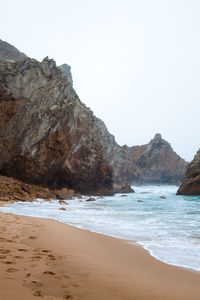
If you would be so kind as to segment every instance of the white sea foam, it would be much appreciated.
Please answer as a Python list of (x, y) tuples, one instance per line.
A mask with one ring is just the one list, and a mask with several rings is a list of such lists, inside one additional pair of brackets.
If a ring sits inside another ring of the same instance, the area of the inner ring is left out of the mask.
[[(127, 195), (127, 197), (121, 197), (119, 194), (112, 197), (105, 197), (94, 202), (86, 202), (86, 196), (81, 203), (79, 199), (69, 200), (66, 211), (58, 210), (61, 206), (57, 200), (49, 202), (38, 199), (34, 202), (19, 202), (0, 208), (0, 211), (11, 212), (17, 214), (39, 217), (52, 218), (71, 225), (97, 232), (132, 241), (136, 241), (151, 253), (156, 258), (169, 264), (185, 267), (200, 271), (200, 197), (192, 197), (176, 196), (177, 186), (143, 186), (139, 187), (134, 187), (136, 193)], [(159, 198), (164, 195), (166, 199)]]

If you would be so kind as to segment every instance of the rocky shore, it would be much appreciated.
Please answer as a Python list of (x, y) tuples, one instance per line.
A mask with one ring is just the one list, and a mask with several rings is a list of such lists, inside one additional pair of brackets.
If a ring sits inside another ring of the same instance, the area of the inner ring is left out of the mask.
[(50, 190), (50, 189), (46, 187), (42, 187), (38, 185), (30, 185), (13, 178), (5, 176), (0, 176), (0, 204), (7, 203), (11, 203), (17, 201), (32, 201), (37, 198), (41, 198), (46, 200), (57, 199), (61, 200), (64, 199), (72, 199), (72, 197), (79, 197), (79, 194), (76, 194), (74, 190), (65, 188), (58, 190)]
[(187, 163), (174, 152), (169, 143), (158, 134), (146, 145), (129, 147), (118, 145), (113, 135), (109, 133), (103, 121), (94, 116), (92, 111), (81, 102), (72, 85), (73, 83), (70, 66), (66, 64), (57, 67), (55, 61), (47, 57), (41, 62), (28, 57), (13, 46), (0, 39), (0, 175), (17, 179), (24, 183), (52, 190), (69, 189), (85, 194), (110, 195), (114, 194), (120, 188), (114, 188), (112, 184), (125, 185), (127, 191), (132, 189), (125, 183), (134, 184), (178, 184), (183, 180)]
[(200, 299), (200, 292), (199, 285), (200, 275), (196, 272), (168, 265), (156, 260), (146, 251), (137, 245), (122, 240), (80, 229), (48, 219), (34, 218), (0, 213), (1, 242), (0, 255), (0, 278), (1, 282), (0, 299), (5, 300), (32, 300), (37, 299), (56, 300), (60, 299), (81, 300), (142, 300), (146, 299), (151, 300), (159, 299), (172, 300), (186, 300), (191, 299), (196, 300)]

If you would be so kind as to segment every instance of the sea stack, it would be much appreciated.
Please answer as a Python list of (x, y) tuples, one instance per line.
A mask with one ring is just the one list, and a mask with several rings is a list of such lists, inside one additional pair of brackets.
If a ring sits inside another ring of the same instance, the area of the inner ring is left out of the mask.
[(192, 161), (189, 163), (187, 169), (184, 180), (177, 192), (177, 195), (186, 195), (190, 196), (195, 195), (200, 195), (200, 150), (199, 150)]

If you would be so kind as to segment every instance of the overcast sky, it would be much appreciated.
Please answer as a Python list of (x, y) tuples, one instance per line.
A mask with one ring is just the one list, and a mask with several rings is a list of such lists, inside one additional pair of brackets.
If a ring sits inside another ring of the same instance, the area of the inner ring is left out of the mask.
[(82, 101), (93, 110), (95, 114), (105, 122), (110, 132), (115, 135), (116, 141), (121, 145), (126, 144), (130, 146), (147, 143), (156, 133), (160, 133), (171, 145), (178, 154), (187, 160), (191, 160), (196, 152), (200, 147), (199, 117), (200, 113), (200, 0), (194, 0), (55, 0), (28, 0), (8, 0), (1, 3), (0, 38), (12, 44), (29, 56), (41, 60), (46, 56), (55, 59), (58, 65), (65, 63), (71, 65), (74, 84), (75, 89)]

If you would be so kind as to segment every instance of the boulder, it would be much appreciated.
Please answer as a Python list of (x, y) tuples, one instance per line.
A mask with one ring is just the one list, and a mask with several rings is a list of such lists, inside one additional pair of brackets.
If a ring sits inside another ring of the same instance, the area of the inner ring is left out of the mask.
[(61, 204), (66, 204), (66, 202), (62, 200), (69, 200), (73, 198), (75, 191), (72, 189), (62, 188), (61, 190), (57, 190), (56, 193), (56, 198), (61, 200), (58, 202)]
[(127, 182), (125, 182), (119, 185), (115, 184), (113, 186), (115, 194), (116, 193), (124, 193), (122, 194), (127, 193), (134, 193), (134, 191), (131, 187)]
[(96, 199), (91, 197), (86, 200), (87, 202), (96, 201)]

